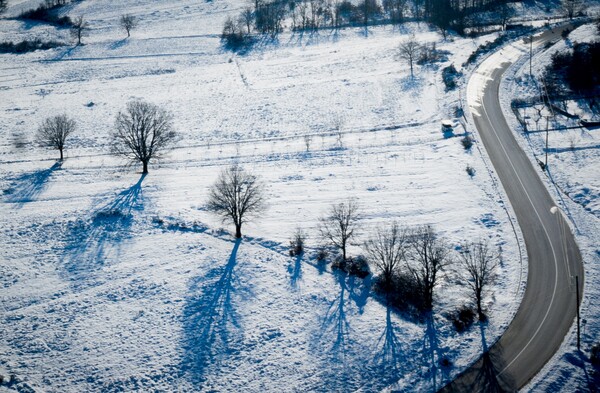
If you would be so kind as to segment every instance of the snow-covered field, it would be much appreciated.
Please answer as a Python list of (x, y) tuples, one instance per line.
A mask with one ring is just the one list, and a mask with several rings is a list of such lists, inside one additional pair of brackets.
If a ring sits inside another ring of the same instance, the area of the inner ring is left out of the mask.
[[(548, 132), (548, 171), (542, 176), (575, 234), (583, 256), (585, 272), (584, 297), (581, 301), (581, 352), (576, 349), (576, 328), (572, 328), (571, 333), (565, 340), (559, 353), (529, 385), (526, 390), (534, 392), (541, 391), (594, 391), (600, 382), (600, 377), (589, 362), (589, 350), (596, 343), (600, 328), (598, 301), (600, 294), (598, 285), (600, 257), (600, 208), (598, 204), (600, 192), (600, 179), (598, 175), (600, 166), (600, 129), (572, 128)], [(527, 123), (530, 132), (526, 134), (509, 107), (513, 97), (524, 99), (538, 95), (537, 82), (532, 82), (529, 73), (529, 60), (526, 55), (522, 60), (510, 69), (502, 86), (501, 96), (506, 115), (520, 139), (521, 144), (532, 160), (546, 161), (546, 116), (549, 116), (549, 128), (574, 127), (578, 122), (547, 110), (538, 105), (539, 111), (534, 108), (521, 109), (520, 114)], [(564, 51), (575, 42), (587, 42), (597, 37), (595, 26), (587, 24), (578, 28), (571, 33), (568, 40), (562, 40), (548, 48), (541, 48), (535, 53), (532, 63), (533, 73), (537, 78), (551, 61), (551, 55), (557, 50)], [(585, 101), (569, 101), (568, 111), (585, 119), (598, 121)]]
[[(520, 299), (526, 267), (500, 193), (478, 149), (465, 153), (460, 143), (461, 127), (448, 139), (440, 131), (440, 120), (452, 116), (460, 98), (457, 92), (445, 93), (439, 70), (451, 62), (460, 66), (479, 43), (493, 38), (443, 40), (424, 24), (347, 30), (314, 34), (283, 34), (277, 43), (267, 42), (240, 56), (222, 49), (218, 36), (225, 16), (242, 8), (242, 2), (150, 1), (97, 1), (75, 2), (66, 8), (70, 15), (85, 15), (92, 27), (84, 45), (22, 55), (0, 55), (0, 188), (3, 192), (0, 208), (0, 375), (14, 375), (17, 382), (0, 390), (69, 392), (92, 391), (281, 391), (382, 390), (390, 386), (402, 390), (435, 390), (479, 356), (484, 338), (489, 346), (509, 323)], [(311, 258), (290, 258), (285, 246), (297, 226), (309, 232), (309, 248), (319, 246), (317, 221), (332, 203), (348, 197), (357, 198), (363, 210), (362, 230), (351, 253), (361, 253), (360, 244), (377, 225), (395, 220), (407, 225), (431, 224), (450, 244), (483, 238), (502, 248), (501, 279), (488, 298), (490, 322), (459, 335), (445, 315), (467, 302), (469, 293), (452, 269), (439, 289), (433, 316), (417, 321), (389, 309), (371, 297), (370, 281), (342, 276)], [(172, 111), (181, 139), (174, 150), (145, 176), (107, 153), (115, 116), (131, 98), (142, 98)], [(235, 244), (228, 226), (205, 210), (208, 188), (222, 168), (236, 161), (263, 177), (270, 207), (260, 218), (244, 227), (245, 239)], [(56, 153), (33, 144), (34, 131), (44, 118), (64, 111), (79, 122), (63, 164), (55, 162)], [(411, 34), (451, 52), (449, 63), (418, 68), (412, 80), (407, 65), (395, 59), (395, 47)], [(0, 19), (0, 40), (67, 35), (64, 30)], [(123, 13), (138, 15), (141, 24), (126, 41), (116, 22)], [(13, 1), (8, 16), (37, 3)], [(465, 173), (467, 164), (477, 171), (473, 178)], [(443, 357), (453, 365), (441, 366)], [(311, 135), (308, 151), (305, 136)]]

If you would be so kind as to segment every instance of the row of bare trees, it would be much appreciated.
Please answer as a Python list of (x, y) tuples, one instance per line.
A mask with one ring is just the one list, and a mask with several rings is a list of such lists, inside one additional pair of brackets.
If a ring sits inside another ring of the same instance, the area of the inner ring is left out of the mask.
[[(460, 264), (462, 277), (473, 294), (480, 318), (484, 317), (482, 304), (487, 287), (494, 282), (499, 261), (499, 254), (493, 251), (486, 241), (462, 242), (457, 256), (451, 255), (451, 249), (444, 239), (438, 236), (431, 226), (404, 227), (393, 221), (390, 225), (378, 227), (363, 245), (370, 265), (379, 273), (379, 286), (385, 294), (396, 290), (398, 276), (407, 275), (414, 284), (423, 308), (432, 309), (435, 289), (439, 284), (444, 272), (448, 266), (456, 262)], [(347, 247), (359, 228), (361, 215), (359, 207), (355, 199), (331, 205), (330, 211), (321, 219), (320, 233), (324, 240), (341, 251), (343, 261), (348, 258)]]
[[(77, 41), (77, 45), (81, 45), (84, 37), (88, 35), (90, 26), (83, 16), (78, 16), (73, 18), (70, 30), (71, 37)], [(128, 39), (131, 35), (131, 31), (138, 25), (138, 21), (136, 17), (130, 14), (126, 14), (121, 16), (119, 20), (119, 26), (126, 32)]]
[[(154, 104), (139, 100), (128, 102), (125, 110), (118, 113), (116, 118), (111, 140), (111, 153), (122, 156), (132, 161), (142, 163), (143, 173), (148, 173), (148, 167), (150, 160), (159, 158), (166, 149), (171, 146), (178, 136), (173, 127), (173, 115), (166, 110)], [(59, 150), (61, 161), (64, 156), (63, 152), (68, 138), (76, 131), (76, 121), (65, 114), (61, 114), (45, 119), (40, 125), (37, 132), (37, 140), (43, 145)]]

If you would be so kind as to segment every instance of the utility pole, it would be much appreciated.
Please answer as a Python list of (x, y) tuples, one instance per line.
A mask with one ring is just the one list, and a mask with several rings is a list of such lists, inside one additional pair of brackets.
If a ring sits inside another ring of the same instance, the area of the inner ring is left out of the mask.
[(547, 169), (548, 161), (548, 136), (549, 132), (548, 127), (548, 118), (546, 115), (546, 140), (545, 157), (545, 166)]
[(579, 302), (579, 283), (578, 276), (577, 274), (575, 278), (576, 280), (576, 289), (577, 315), (577, 349), (580, 350), (580, 323)]
[(532, 73), (532, 49), (533, 35), (530, 35), (529, 39), (530, 43), (530, 74), (530, 78), (533, 78)]

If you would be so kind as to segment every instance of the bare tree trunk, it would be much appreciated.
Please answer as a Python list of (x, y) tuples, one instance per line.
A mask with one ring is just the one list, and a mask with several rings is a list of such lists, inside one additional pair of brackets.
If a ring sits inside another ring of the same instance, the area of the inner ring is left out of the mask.
[(60, 161), (64, 160), (63, 159), (63, 148), (61, 148), (59, 149), (60, 153)]
[(148, 172), (148, 163), (147, 161), (143, 161), (143, 174), (147, 174)]
[(236, 224), (236, 233), (235, 237), (238, 239), (242, 238), (241, 228), (241, 224)]

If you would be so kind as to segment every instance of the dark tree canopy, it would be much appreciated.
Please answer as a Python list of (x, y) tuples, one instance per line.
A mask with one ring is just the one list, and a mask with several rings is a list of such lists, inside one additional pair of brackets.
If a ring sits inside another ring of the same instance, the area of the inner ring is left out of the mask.
[(7, 10), (8, 0), (0, 0), (0, 15)]
[(266, 199), (264, 193), (264, 185), (256, 175), (248, 172), (238, 164), (234, 164), (221, 172), (217, 180), (211, 187), (208, 202), (208, 209), (222, 216), (224, 222), (229, 220), (233, 221), (236, 231), (235, 238), (242, 238), (241, 230), (243, 223), (247, 222), (248, 218), (264, 210), (266, 206)]
[(74, 120), (69, 118), (66, 114), (63, 114), (45, 119), (38, 129), (37, 136), (39, 142), (45, 145), (60, 150), (60, 160), (63, 160), (63, 152), (67, 138), (76, 130), (76, 124)]
[(177, 135), (173, 128), (173, 115), (157, 105), (139, 100), (135, 100), (128, 103), (125, 111), (118, 113), (115, 124), (116, 130), (113, 135), (112, 153), (124, 156), (134, 161), (140, 161), (143, 165), (143, 173), (148, 173), (148, 164), (151, 159), (159, 158), (160, 153), (167, 149), (176, 139)]

